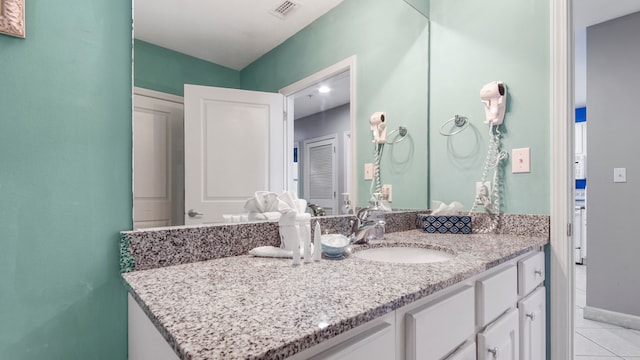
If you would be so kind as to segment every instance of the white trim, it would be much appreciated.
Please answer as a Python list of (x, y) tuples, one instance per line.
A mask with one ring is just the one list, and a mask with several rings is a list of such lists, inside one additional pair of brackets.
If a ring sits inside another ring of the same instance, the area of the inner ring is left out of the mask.
[(640, 316), (631, 315), (629, 314), (612, 311), (595, 307), (585, 306), (584, 311), (584, 318), (587, 319), (602, 322), (636, 330), (640, 330)]
[[(294, 185), (292, 179), (292, 166), (293, 162), (291, 149), (293, 148), (293, 131), (294, 116), (293, 111), (289, 110), (293, 108), (293, 97), (296, 93), (322, 81), (348, 71), (350, 79), (350, 120), (351, 144), (350, 153), (352, 157), (350, 172), (357, 175), (356, 130), (356, 70), (356, 55), (353, 55), (343, 60), (279, 90), (279, 93), (283, 94), (285, 98), (285, 109), (287, 115), (285, 121), (285, 140), (286, 152), (285, 167), (286, 177), (285, 186), (287, 186), (287, 190), (291, 190)], [(357, 176), (352, 176), (351, 183), (348, 188), (357, 189)], [(353, 192), (350, 197), (352, 204), (357, 204), (357, 192)]]
[(134, 87), (133, 92), (134, 95), (139, 95), (163, 100), (177, 103), (184, 104), (184, 97), (161, 92), (144, 88)]
[[(354, 175), (352, 172), (353, 167), (354, 155), (349, 152), (352, 149), (351, 144), (351, 131), (343, 131), (343, 141), (342, 145), (343, 151), (343, 165), (344, 177), (342, 186), (345, 193), (349, 193), (349, 199), (351, 202), (351, 193), (356, 192), (350, 187), (353, 186), (353, 179)], [(349, 148), (349, 151), (345, 150)]]
[(551, 248), (550, 261), (551, 278), (550, 293), (550, 336), (551, 360), (565, 360), (574, 358), (574, 270), (573, 259), (574, 253), (572, 237), (568, 233), (568, 228), (573, 222), (573, 170), (573, 134), (574, 130), (573, 113), (574, 102), (573, 63), (573, 37), (572, 0), (555, 0), (550, 2), (551, 6), (550, 38), (551, 48), (551, 84), (550, 113), (551, 146), (550, 159), (551, 169), (550, 216), (551, 220), (550, 237)]

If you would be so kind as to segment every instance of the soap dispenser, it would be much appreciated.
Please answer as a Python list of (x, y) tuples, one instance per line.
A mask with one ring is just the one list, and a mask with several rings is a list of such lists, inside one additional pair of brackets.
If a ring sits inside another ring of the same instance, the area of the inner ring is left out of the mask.
[(342, 193), (343, 199), (343, 204), (341, 208), (341, 213), (346, 215), (349, 214), (353, 214), (353, 210), (351, 206), (350, 194), (348, 193)]
[(380, 201), (381, 193), (373, 193), (374, 201), (373, 206), (370, 207), (367, 216), (366, 222), (371, 224), (375, 227), (371, 230), (370, 239), (375, 240), (380, 240), (384, 239), (385, 231), (385, 218), (384, 211), (380, 205)]

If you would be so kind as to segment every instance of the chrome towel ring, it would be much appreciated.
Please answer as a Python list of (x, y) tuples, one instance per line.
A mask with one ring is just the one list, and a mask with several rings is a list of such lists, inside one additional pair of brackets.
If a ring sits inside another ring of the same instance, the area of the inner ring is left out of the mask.
[[(469, 122), (467, 117), (460, 115), (454, 115), (454, 117), (448, 120), (444, 123), (442, 125), (440, 129), (440, 134), (444, 136), (452, 136), (464, 130), (468, 126)], [(458, 129), (455, 130), (449, 133), (445, 133), (443, 129), (447, 124), (451, 123), (452, 121)]]
[[(404, 140), (405, 140), (408, 134), (408, 130), (405, 126), (400, 126), (399, 128), (392, 131), (387, 135), (389, 137), (394, 134), (397, 133), (397, 135), (395, 136), (393, 141), (387, 141), (386, 144), (390, 144), (391, 145), (399, 143)], [(398, 139), (396, 138), (401, 137)]]

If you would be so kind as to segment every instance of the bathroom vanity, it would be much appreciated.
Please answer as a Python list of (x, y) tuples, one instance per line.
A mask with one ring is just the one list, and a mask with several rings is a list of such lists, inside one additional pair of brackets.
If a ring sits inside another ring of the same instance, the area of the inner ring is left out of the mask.
[(412, 246), (444, 251), (454, 255), (452, 259), (444, 262), (421, 264), (385, 263), (351, 256), (343, 260), (325, 260), (292, 268), (290, 259), (257, 258), (243, 255), (128, 272), (123, 275), (129, 289), (129, 359), (283, 359), (441, 359), (490, 359), (499, 351), (501, 359), (543, 359), (545, 351), (545, 270), (543, 246), (548, 243), (548, 217), (540, 232), (528, 234), (473, 234), (469, 235), (427, 234), (418, 229), (388, 233), (385, 239), (366, 246)]

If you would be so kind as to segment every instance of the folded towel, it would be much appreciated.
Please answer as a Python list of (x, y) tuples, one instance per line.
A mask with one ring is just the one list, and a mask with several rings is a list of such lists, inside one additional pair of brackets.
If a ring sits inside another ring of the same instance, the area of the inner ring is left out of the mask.
[(277, 212), (279, 202), (277, 194), (273, 192), (263, 191), (255, 191), (254, 197), (247, 199), (244, 208), (249, 212), (265, 213), (266, 212)]
[(281, 215), (281, 213), (277, 212), (266, 212), (262, 213), (256, 212), (250, 212), (248, 215), (248, 220), (250, 221), (263, 220), (276, 220), (280, 219)]

